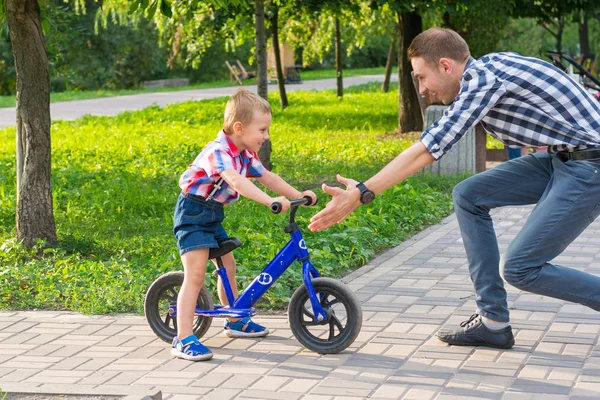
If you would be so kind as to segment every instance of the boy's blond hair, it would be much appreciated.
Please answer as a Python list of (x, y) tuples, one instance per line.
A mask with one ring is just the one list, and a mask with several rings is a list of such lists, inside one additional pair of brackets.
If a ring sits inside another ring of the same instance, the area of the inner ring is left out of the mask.
[(238, 89), (227, 102), (224, 113), (224, 129), (227, 134), (233, 134), (233, 124), (238, 121), (244, 124), (249, 124), (252, 120), (254, 111), (257, 110), (266, 113), (272, 114), (272, 110), (270, 104), (264, 99), (256, 94), (244, 89)]
[(419, 34), (414, 38), (407, 51), (408, 58), (411, 59), (417, 57), (423, 58), (429, 64), (437, 64), (441, 58), (447, 58), (459, 62), (463, 62), (469, 59), (470, 55), (469, 47), (466, 42), (459, 34), (452, 30), (438, 27), (433, 27)]

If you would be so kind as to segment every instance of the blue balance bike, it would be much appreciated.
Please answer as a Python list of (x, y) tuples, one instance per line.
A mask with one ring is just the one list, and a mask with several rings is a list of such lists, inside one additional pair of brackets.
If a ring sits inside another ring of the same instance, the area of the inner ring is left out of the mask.
[[(213, 317), (232, 317), (241, 318), (255, 315), (256, 310), (253, 306), (272, 285), (296, 260), (301, 264), (304, 284), (295, 291), (288, 306), (288, 314), (291, 330), (298, 341), (308, 349), (321, 354), (333, 354), (341, 352), (353, 343), (360, 331), (362, 323), (362, 309), (356, 296), (345, 284), (333, 279), (320, 277), (316, 269), (311, 262), (308, 250), (299, 228), (295, 221), (295, 215), (299, 205), (310, 205), (311, 197), (291, 201), (289, 223), (284, 230), (292, 237), (273, 259), (236, 299), (233, 295), (221, 257), (242, 245), (238, 239), (231, 238), (220, 243), (220, 248), (210, 249), (209, 258), (216, 260), (217, 268), (215, 272), (221, 279), (230, 306), (215, 306), (208, 290), (203, 285), (198, 297), (193, 326), (194, 334), (200, 339), (210, 327)], [(145, 298), (145, 316), (152, 330), (163, 340), (170, 343), (177, 332), (176, 318), (177, 314), (177, 297), (184, 278), (183, 272), (170, 272), (159, 277), (150, 285)], [(275, 213), (281, 213), (281, 203), (272, 203), (271, 210)]]

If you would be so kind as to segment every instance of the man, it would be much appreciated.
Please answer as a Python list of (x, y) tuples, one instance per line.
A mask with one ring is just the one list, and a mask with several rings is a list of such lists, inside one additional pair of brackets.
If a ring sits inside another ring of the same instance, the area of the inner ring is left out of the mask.
[[(456, 33), (448, 29), (432, 28), (418, 35), (408, 49), (408, 54), (422, 94), (429, 94), (447, 104), (453, 103), (438, 121), (424, 131), (420, 139), (364, 183), (338, 176), (338, 181), (347, 186), (345, 190), (324, 185), (322, 189), (333, 197), (326, 207), (311, 219), (310, 230), (318, 231), (340, 222), (360, 205), (371, 201), (375, 195), (400, 182), (442, 156), (476, 123), (481, 123), (488, 132), (508, 145), (533, 147), (548, 146), (548, 150), (512, 160), (469, 178), (457, 185), (453, 192), (455, 212), (460, 228), (476, 293), (477, 312), (456, 331), (438, 333), (439, 339), (450, 344), (510, 348), (514, 344), (502, 275), (507, 282), (523, 290), (575, 302), (600, 310), (600, 278), (580, 271), (548, 263), (565, 249), (600, 213), (600, 104), (572, 79), (548, 63), (512, 53), (494, 53), (476, 60), (471, 57), (466, 42)], [(496, 206), (537, 204), (521, 231), (507, 249), (501, 261), (490, 212)]]

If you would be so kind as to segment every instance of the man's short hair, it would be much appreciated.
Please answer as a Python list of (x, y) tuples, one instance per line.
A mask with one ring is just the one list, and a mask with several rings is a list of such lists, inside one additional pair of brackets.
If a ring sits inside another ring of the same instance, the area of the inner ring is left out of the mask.
[(421, 33), (414, 38), (407, 51), (408, 58), (411, 59), (417, 57), (423, 58), (428, 63), (433, 64), (437, 64), (441, 58), (447, 58), (459, 62), (465, 62), (470, 56), (469, 48), (465, 40), (459, 34), (452, 30), (447, 28), (433, 27)]
[(266, 113), (272, 114), (272, 110), (270, 104), (266, 100), (254, 93), (244, 89), (238, 89), (227, 102), (224, 113), (224, 129), (227, 134), (233, 134), (233, 126), (236, 121), (239, 121), (243, 124), (249, 124), (252, 120), (254, 111), (257, 110)]

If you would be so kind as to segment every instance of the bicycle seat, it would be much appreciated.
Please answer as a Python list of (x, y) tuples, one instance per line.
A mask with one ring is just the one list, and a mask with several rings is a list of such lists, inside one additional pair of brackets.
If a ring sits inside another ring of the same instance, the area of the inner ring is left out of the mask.
[(220, 248), (211, 248), (209, 252), (209, 259), (213, 259), (216, 258), (221, 257), (226, 254), (241, 246), (242, 246), (242, 242), (236, 238), (230, 238), (219, 243)]

